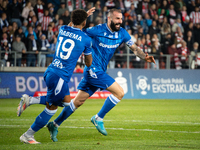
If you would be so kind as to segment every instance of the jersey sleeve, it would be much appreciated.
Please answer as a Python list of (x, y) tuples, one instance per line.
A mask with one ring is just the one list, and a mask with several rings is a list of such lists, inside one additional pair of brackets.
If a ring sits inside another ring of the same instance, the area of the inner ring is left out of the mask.
[(129, 47), (133, 45), (134, 44), (133, 40), (132, 40), (130, 35), (129, 34), (125, 29), (124, 31), (124, 35), (123, 33), (124, 37), (124, 41), (122, 42), (125, 42), (128, 47), (129, 45)]
[(88, 36), (93, 38), (94, 37), (98, 34), (99, 28), (100, 25), (96, 25), (98, 26), (91, 27), (84, 29), (83, 28), (83, 32), (85, 32)]
[(88, 36), (88, 39), (85, 47), (84, 54), (84, 55), (88, 55), (92, 54), (92, 42), (90, 38)]

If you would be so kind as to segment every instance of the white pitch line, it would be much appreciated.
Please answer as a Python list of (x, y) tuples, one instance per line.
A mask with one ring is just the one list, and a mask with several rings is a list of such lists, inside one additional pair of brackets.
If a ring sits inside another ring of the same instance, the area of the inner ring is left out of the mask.
[[(178, 122), (164, 121), (153, 121), (145, 120), (147, 121), (143, 120), (124, 120), (122, 121), (129, 122), (134, 122), (149, 123), (161, 123), (165, 124), (163, 123), (170, 124), (181, 124), (196, 125), (200, 125), (200, 123), (196, 122), (180, 122), (176, 121)], [(1, 120), (4, 121), (21, 121), (19, 122), (24, 121), (32, 121), (35, 119), (24, 119), (18, 118), (20, 119), (0, 119), (1, 122)], [(66, 119), (69, 121), (89, 121), (89, 119)], [(119, 121), (117, 120), (105, 120), (106, 123), (107, 121), (110, 122)]]
[[(200, 131), (196, 131), (192, 132), (188, 131), (181, 131), (165, 130), (161, 130), (145, 129), (139, 129), (131, 128), (133, 129), (118, 128), (107, 128), (105, 129), (112, 130), (117, 130), (132, 131), (140, 131), (155, 132), (161, 132), (166, 133), (164, 132), (171, 133), (186, 133), (195, 134), (199, 134), (200, 132)], [(97, 129), (94, 127), (84, 127), (68, 126), (61, 126), (58, 128), (62, 128), (77, 129)], [(21, 127), (19, 128), (24, 127), (30, 127), (27, 125), (0, 125), (1, 128), (1, 126), (4, 127)]]

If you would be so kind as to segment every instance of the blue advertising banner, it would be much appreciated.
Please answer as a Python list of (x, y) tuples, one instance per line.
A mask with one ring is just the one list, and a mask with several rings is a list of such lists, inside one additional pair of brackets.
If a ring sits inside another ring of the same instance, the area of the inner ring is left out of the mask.
[[(32, 96), (37, 91), (47, 91), (47, 88), (45, 82), (43, 78), (43, 73), (20, 73), (4, 72), (0, 72), (0, 99), (5, 98), (20, 98), (22, 94), (26, 93), (27, 94)], [(69, 84), (70, 92), (73, 91), (78, 91), (77, 88), (77, 87), (83, 76), (82, 74), (73, 74), (72, 78), (70, 80)]]
[(107, 73), (112, 77), (121, 85), (124, 90), (125, 94), (124, 98), (133, 99), (200, 99), (200, 70), (155, 70), (133, 69), (108, 69)]
[[(112, 77), (121, 85), (124, 90), (125, 94), (124, 98), (129, 99), (200, 99), (200, 70), (161, 70), (127, 69), (108, 69), (107, 73)], [(5, 98), (20, 98), (22, 94), (26, 93), (27, 94), (32, 96), (37, 91), (46, 91), (47, 89), (46, 85), (43, 79), (43, 73), (24, 73), (0, 72), (0, 99)], [(73, 74), (73, 75), (69, 83), (70, 92), (77, 91), (77, 87), (83, 76), (83, 74)]]

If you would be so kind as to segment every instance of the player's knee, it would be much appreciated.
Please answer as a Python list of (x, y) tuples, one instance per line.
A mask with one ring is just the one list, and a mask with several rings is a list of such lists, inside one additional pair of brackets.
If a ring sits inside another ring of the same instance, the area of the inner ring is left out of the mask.
[(74, 104), (76, 108), (80, 107), (83, 103), (84, 105), (85, 100), (74, 100)]
[(116, 97), (120, 100), (123, 98), (124, 94), (123, 88), (122, 91), (121, 89), (118, 93), (117, 91), (117, 96)]

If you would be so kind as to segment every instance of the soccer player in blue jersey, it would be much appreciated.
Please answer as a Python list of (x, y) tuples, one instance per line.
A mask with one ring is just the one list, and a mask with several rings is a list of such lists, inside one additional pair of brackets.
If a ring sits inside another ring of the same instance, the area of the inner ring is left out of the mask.
[(46, 83), (47, 87), (47, 96), (42, 96), (38, 98), (30, 97), (26, 94), (22, 96), (22, 99), (19, 105), (18, 110), (18, 116), (20, 116), (23, 111), (31, 104), (38, 103), (46, 105), (46, 107), (43, 112), (38, 115), (34, 122), (31, 126), (20, 138), (21, 141), (28, 144), (40, 144), (34, 138), (34, 134), (43, 127), (47, 124), (47, 127), (52, 135), (51, 131), (55, 131), (54, 128), (55, 127), (51, 122), (47, 123), (55, 113), (56, 113), (58, 106), (64, 106), (63, 110), (60, 115), (62, 116), (65, 112), (73, 113), (76, 108), (73, 102), (70, 98), (68, 83), (72, 75), (78, 59), (80, 55), (84, 52), (85, 56), (85, 63), (88, 68), (92, 63), (91, 38), (85, 34), (82, 30), (86, 23), (86, 20), (88, 15), (86, 11), (79, 9), (72, 11), (71, 19), (72, 23), (72, 27), (66, 25), (62, 26), (59, 30), (58, 39), (56, 46), (56, 51), (54, 55), (54, 60), (47, 69), (44, 74), (44, 79)]
[[(87, 99), (92, 95), (99, 89), (103, 90), (105, 89), (111, 92), (111, 95), (108, 96), (103, 106), (99, 112), (91, 118), (91, 121), (95, 126), (100, 133), (107, 136), (107, 132), (104, 126), (103, 119), (106, 114), (123, 98), (124, 92), (122, 88), (113, 78), (106, 74), (107, 66), (117, 47), (123, 42), (127, 44), (134, 53), (135, 55), (148, 62), (156, 63), (153, 57), (146, 54), (139, 48), (135, 45), (127, 31), (121, 27), (122, 21), (122, 15), (121, 10), (115, 9), (111, 9), (108, 15), (107, 19), (107, 23), (98, 25), (94, 27), (83, 30), (88, 35), (92, 38), (92, 53), (93, 61), (91, 67), (85, 66), (84, 73), (84, 77), (81, 81), (78, 87), (79, 91), (77, 95), (74, 99), (74, 103), (75, 109), (82, 105), (85, 101)], [(71, 113), (66, 111), (66, 112), (56, 118), (53, 123), (57, 128), (61, 123), (71, 115)], [(51, 131), (53, 139), (57, 140), (56, 135), (57, 137), (57, 129), (55, 128)]]

